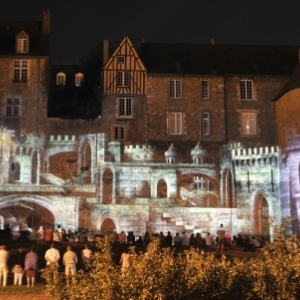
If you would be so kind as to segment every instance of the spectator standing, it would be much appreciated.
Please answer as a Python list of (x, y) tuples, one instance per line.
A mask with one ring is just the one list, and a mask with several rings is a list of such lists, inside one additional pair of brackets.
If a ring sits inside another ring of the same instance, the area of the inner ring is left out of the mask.
[(53, 230), (51, 228), (47, 228), (45, 231), (45, 241), (49, 243), (52, 242), (53, 238)]
[(14, 265), (12, 271), (14, 274), (14, 285), (22, 285), (24, 267), (24, 263), (26, 252), (25, 254), (24, 249), (21, 245), (21, 247), (19, 247), (18, 252), (14, 255), (12, 260)]
[(47, 250), (45, 254), (45, 260), (47, 261), (46, 265), (48, 266), (52, 264), (54, 264), (58, 266), (58, 262), (60, 258), (60, 254), (58, 250), (55, 248), (55, 244), (53, 242), (50, 246), (50, 249)]
[(78, 261), (78, 259), (76, 253), (73, 251), (71, 246), (67, 246), (67, 250), (64, 255), (63, 258), (63, 263), (65, 266), (65, 273), (67, 280), (67, 286), (69, 286), (69, 282), (70, 274), (71, 276), (76, 274), (76, 265)]
[(193, 233), (192, 233), (189, 239), (189, 245), (190, 247), (195, 248), (196, 243), (196, 239)]
[(224, 249), (224, 243), (225, 231), (223, 227), (223, 224), (220, 224), (220, 227), (217, 231), (218, 242), (217, 243), (217, 250), (219, 250), (223, 251)]
[(183, 230), (181, 237), (181, 245), (182, 245), (184, 249), (188, 249), (189, 245), (189, 239), (185, 232)]
[(203, 247), (203, 239), (200, 233), (199, 232), (196, 234), (195, 241), (195, 247), (199, 249), (202, 249)]
[(9, 256), (9, 254), (7, 250), (5, 245), (0, 245), (0, 287), (2, 283), (2, 285), (5, 286), (7, 285), (7, 281), (8, 269), (7, 263)]
[(175, 237), (174, 238), (174, 244), (177, 249), (181, 246), (181, 236), (180, 238), (179, 233), (176, 233)]
[(126, 235), (124, 231), (120, 231), (122, 232), (119, 234), (119, 242), (123, 244), (124, 242), (125, 244), (127, 239)]
[(205, 241), (206, 249), (211, 249), (212, 247), (213, 241), (211, 236), (209, 232), (208, 232), (205, 238)]
[(171, 247), (172, 245), (173, 238), (169, 230), (165, 238), (165, 246), (167, 247)]
[(89, 246), (86, 242), (85, 246), (86, 247), (82, 250), (81, 255), (83, 261), (84, 267), (85, 272), (87, 269), (86, 265), (90, 260), (91, 256), (93, 253), (91, 249), (89, 249)]
[(165, 245), (165, 237), (162, 231), (161, 231), (159, 235), (159, 241), (160, 247), (164, 247)]
[(36, 254), (34, 246), (33, 245), (30, 249), (30, 251), (26, 254), (25, 259), (25, 269), (26, 275), (27, 287), (34, 286), (35, 284), (35, 280), (38, 268), (38, 255)]

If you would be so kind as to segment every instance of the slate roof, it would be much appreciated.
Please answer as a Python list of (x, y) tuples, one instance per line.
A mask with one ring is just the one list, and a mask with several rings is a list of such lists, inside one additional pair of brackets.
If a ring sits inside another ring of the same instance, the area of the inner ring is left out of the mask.
[(49, 56), (50, 52), (49, 41), (49, 35), (42, 35), (42, 22), (36, 21), (0, 21), (0, 55), (16, 55), (25, 56), (21, 53), (19, 54), (15, 52), (15, 38), (21, 31), (25, 31), (30, 37), (30, 42), (29, 53), (24, 55), (37, 56)]
[(148, 73), (175, 74), (223, 75), (227, 74), (264, 75), (291, 75), (298, 61), (298, 46), (266, 46), (244, 45), (191, 44), (176, 44), (142, 43), (140, 55), (147, 69)]

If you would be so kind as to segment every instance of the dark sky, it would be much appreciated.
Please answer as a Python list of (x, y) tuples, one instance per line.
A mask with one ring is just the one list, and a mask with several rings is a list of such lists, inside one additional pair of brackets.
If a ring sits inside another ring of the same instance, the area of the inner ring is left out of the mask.
[(300, 0), (255, 0), (249, 1), (239, 0), (121, 0), (0, 0), (0, 19), (5, 20), (41, 20), (42, 9), (50, 9), (52, 18), (52, 27), (51, 40), (53, 62), (76, 63), (79, 54), (84, 52), (99, 40), (108, 39), (114, 47), (127, 34), (137, 47), (143, 36), (147, 42), (197, 43), (202, 44), (208, 43), (213, 36), (217, 44), (247, 44), (270, 45), (300, 45)]

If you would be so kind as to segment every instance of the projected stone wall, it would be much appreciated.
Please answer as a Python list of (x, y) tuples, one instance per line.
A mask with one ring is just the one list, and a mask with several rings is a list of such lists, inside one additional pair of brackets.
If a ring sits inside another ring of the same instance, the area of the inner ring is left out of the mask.
[[(128, 146), (123, 149), (118, 142), (107, 142), (104, 133), (75, 136), (51, 136), (39, 139), (28, 136), (24, 145), (16, 141), (13, 132), (3, 128), (1, 134), (7, 138), (2, 138), (1, 153), (1, 164), (5, 163), (7, 167), (1, 169), (1, 177), (7, 181), (1, 185), (0, 210), (5, 222), (10, 222), (15, 228), (20, 222), (27, 223), (29, 227), (49, 226), (54, 227), (60, 223), (65, 229), (91, 228), (104, 231), (112, 227), (116, 230), (134, 231), (138, 236), (147, 231), (154, 232), (163, 231), (196, 233), (215, 232), (221, 222), (230, 234), (247, 233), (263, 234), (267, 236), (271, 234), (267, 220), (271, 216), (279, 224), (280, 218), (278, 152), (278, 147), (245, 149), (238, 143), (219, 149), (223, 153), (219, 167), (213, 162), (206, 162), (205, 148), (198, 143), (188, 150), (190, 161), (178, 163), (174, 160), (154, 161), (155, 151), (151, 146), (139, 145)], [(29, 146), (33, 139), (39, 146), (36, 157)], [(39, 178), (35, 182), (30, 174), (35, 174)], [(176, 144), (172, 146), (173, 156), (176, 151)], [(169, 154), (169, 148), (164, 151), (166, 158)], [(13, 208), (8, 215), (9, 207)], [(126, 162), (121, 158), (126, 157)]]

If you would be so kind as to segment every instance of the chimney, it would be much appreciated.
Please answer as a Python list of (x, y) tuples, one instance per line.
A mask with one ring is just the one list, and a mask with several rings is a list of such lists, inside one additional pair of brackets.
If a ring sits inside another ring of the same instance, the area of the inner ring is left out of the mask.
[(43, 35), (47, 35), (50, 34), (51, 21), (51, 17), (49, 9), (43, 11), (42, 20), (42, 33)]
[(103, 40), (103, 66), (105, 65), (109, 58), (109, 41), (107, 40)]

